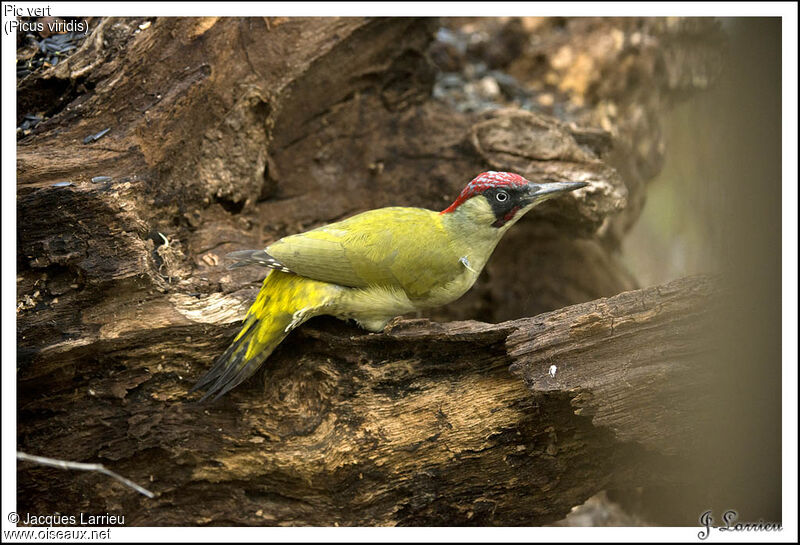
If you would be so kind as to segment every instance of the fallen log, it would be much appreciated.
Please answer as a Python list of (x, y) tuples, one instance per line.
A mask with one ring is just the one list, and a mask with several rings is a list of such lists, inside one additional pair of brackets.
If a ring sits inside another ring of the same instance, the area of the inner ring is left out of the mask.
[[(704, 340), (716, 293), (713, 282), (700, 276), (563, 309), (539, 316), (492, 325), (478, 322), (433, 323), (426, 320), (399, 321), (387, 333), (371, 334), (334, 319), (318, 318), (291, 335), (269, 361), (265, 371), (215, 404), (198, 404), (186, 392), (211, 356), (223, 349), (243, 308), (236, 297), (214, 300), (216, 319), (140, 331), (129, 330), (103, 341), (103, 357), (84, 359), (79, 343), (19, 371), (20, 417), (25, 423), (20, 440), (26, 451), (83, 460), (102, 459), (135, 482), (145, 483), (158, 497), (152, 501), (94, 474), (66, 478), (47, 468), (19, 467), (20, 501), (27, 510), (63, 509), (63, 505), (124, 511), (129, 524), (422, 525), (538, 525), (556, 521), (598, 491), (611, 488), (684, 483), (683, 463), (695, 452), (689, 439), (703, 431), (692, 416), (708, 381), (694, 371), (709, 349)], [(33, 492), (47, 481), (47, 496)]]

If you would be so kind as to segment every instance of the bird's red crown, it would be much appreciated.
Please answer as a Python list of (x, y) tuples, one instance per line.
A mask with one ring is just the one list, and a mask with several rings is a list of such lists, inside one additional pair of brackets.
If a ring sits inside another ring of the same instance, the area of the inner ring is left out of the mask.
[(521, 176), (510, 172), (504, 172), (488, 171), (480, 174), (466, 185), (458, 197), (449, 207), (441, 212), (441, 214), (449, 213), (454, 211), (464, 202), (473, 197), (482, 193), (489, 188), (510, 186), (514, 187), (523, 186), (528, 184), (528, 180)]

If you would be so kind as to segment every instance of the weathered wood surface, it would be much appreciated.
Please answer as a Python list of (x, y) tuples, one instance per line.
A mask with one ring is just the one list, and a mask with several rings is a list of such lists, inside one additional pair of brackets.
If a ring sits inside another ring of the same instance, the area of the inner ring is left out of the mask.
[[(674, 441), (676, 434), (690, 439), (699, 432), (693, 415), (698, 393), (708, 386), (693, 371), (708, 349), (703, 341), (716, 293), (709, 279), (694, 278), (505, 323), (401, 321), (390, 332), (372, 335), (332, 319), (317, 319), (292, 335), (272, 357), (266, 371), (216, 404), (195, 405), (185, 391), (204, 369), (187, 363), (221, 351), (234, 327), (210, 323), (164, 327), (152, 345), (152, 332), (130, 332), (106, 342), (102, 361), (83, 360), (79, 346), (59, 354), (59, 358), (20, 370), (20, 418), (26, 423), (19, 442), (28, 451), (81, 460), (99, 459), (158, 494), (152, 501), (96, 475), (68, 475), (44, 468), (20, 467), (20, 500), (28, 510), (55, 509), (66, 502), (77, 509), (123, 510), (131, 524), (308, 524), (313, 525), (542, 524), (556, 521), (593, 494), (605, 488), (682, 484), (681, 462), (693, 453), (691, 441)], [(48, 495), (34, 493), (46, 486)]]
[[(634, 289), (637, 283), (620, 264), (615, 249), (641, 209), (647, 180), (657, 172), (664, 151), (656, 120), (667, 101), (708, 81), (714, 63), (686, 65), (677, 37), (713, 35), (711, 23), (657, 23), (646, 20), (546, 21), (508, 69), (553, 99), (540, 109), (503, 108), (479, 113), (459, 110), (431, 96), (437, 72), (429, 60), (437, 24), (436, 19), (168, 18), (136, 32), (143, 19), (101, 19), (77, 53), (45, 72), (18, 82), (19, 112), (44, 111), (48, 118), (17, 143), (19, 450), (80, 461), (98, 461), (159, 491), (159, 499), (149, 504), (89, 474), (69, 481), (47, 469), (20, 467), (20, 505), (52, 512), (64, 505), (124, 510), (134, 524), (236, 523), (261, 524), (533, 524), (554, 520), (628, 467), (628, 486), (650, 471), (632, 461), (634, 450), (678, 459), (681, 452), (654, 453), (679, 431), (675, 428), (645, 439), (653, 423), (626, 421), (627, 402), (645, 411), (646, 397), (603, 403), (620, 392), (612, 377), (601, 377), (607, 347), (598, 344), (597, 361), (567, 350), (552, 383), (541, 375), (539, 336), (525, 339), (543, 325), (532, 318), (520, 325), (426, 324), (371, 337), (335, 321), (317, 320), (291, 337), (267, 368), (267, 388), (250, 385), (214, 407), (194, 407), (184, 397), (187, 388), (222, 350), (259, 285), (263, 271), (253, 268), (225, 271), (221, 256), (368, 209), (392, 204), (444, 208), (472, 176), (486, 169), (514, 170), (533, 179), (588, 181), (591, 187), (538, 207), (506, 236), (475, 288), (460, 301), (427, 316), (441, 321), (468, 318), (494, 322), (530, 316)], [(621, 377), (647, 391), (635, 376), (669, 377), (661, 356), (632, 355)], [(585, 325), (588, 342), (609, 323), (589, 308), (564, 318)], [(570, 382), (579, 359), (599, 374), (592, 383)], [(657, 313), (637, 317), (668, 334), (675, 323)], [(86, 145), (84, 137), (109, 127), (110, 133)], [(571, 68), (562, 62), (569, 54), (584, 60)], [(682, 304), (681, 290), (662, 297)], [(506, 370), (514, 361), (524, 382)], [(95, 176), (112, 176), (111, 182), (93, 183)], [(570, 391), (590, 386), (580, 397)]]

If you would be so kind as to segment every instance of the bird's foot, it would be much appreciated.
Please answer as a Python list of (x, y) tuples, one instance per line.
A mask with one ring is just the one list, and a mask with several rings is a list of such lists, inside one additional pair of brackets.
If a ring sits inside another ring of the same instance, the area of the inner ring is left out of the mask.
[(388, 322), (383, 329), (383, 333), (389, 333), (400, 326), (401, 323), (405, 321), (402, 316), (397, 316), (388, 321)]

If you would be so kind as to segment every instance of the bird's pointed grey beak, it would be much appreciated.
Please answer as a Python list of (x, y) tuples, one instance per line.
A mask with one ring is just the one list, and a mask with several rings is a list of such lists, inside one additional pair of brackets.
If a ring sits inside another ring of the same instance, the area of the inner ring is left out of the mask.
[(530, 196), (538, 200), (542, 199), (544, 197), (549, 198), (558, 193), (568, 192), (585, 187), (589, 184), (585, 182), (555, 182), (538, 184), (531, 182), (528, 186)]

